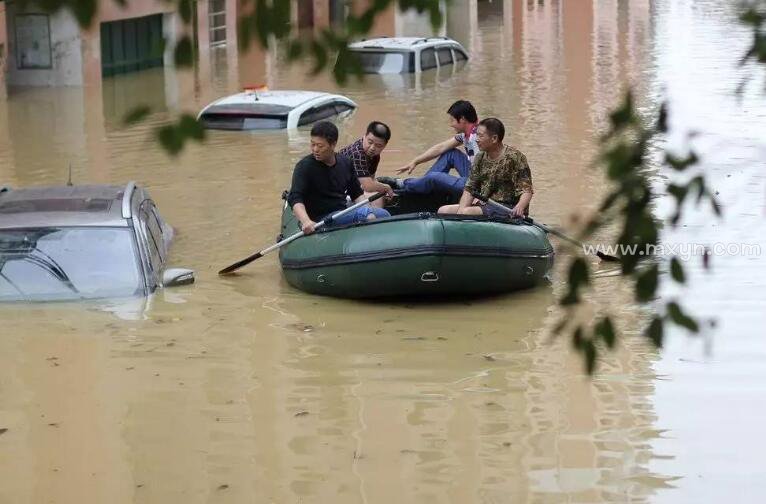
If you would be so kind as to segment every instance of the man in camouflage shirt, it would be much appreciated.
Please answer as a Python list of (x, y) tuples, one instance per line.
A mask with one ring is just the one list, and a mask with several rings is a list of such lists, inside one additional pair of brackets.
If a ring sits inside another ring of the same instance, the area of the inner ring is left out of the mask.
[(476, 157), (459, 204), (442, 206), (439, 210), (440, 214), (455, 213), (469, 215), (484, 215), (490, 217), (508, 217), (507, 212), (490, 204), (485, 204), (482, 200), (492, 199), (512, 209), (512, 217), (522, 217), (528, 214), (528, 207), (533, 194), (533, 189), (530, 169), (523, 153), (513, 147), (503, 144), (505, 129), (503, 123), (495, 118), (486, 118), (479, 123), (476, 134), (478, 146), (481, 151)]

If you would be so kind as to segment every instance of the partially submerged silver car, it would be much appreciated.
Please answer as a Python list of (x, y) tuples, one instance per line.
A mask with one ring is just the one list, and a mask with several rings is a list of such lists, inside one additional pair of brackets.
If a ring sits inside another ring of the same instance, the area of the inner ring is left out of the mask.
[(124, 186), (98, 185), (63, 186), (20, 189), (0, 188), (0, 301), (41, 301), (108, 298), (151, 294), (158, 288), (194, 283), (194, 274), (192, 270), (167, 267), (168, 253), (173, 237), (173, 228), (163, 220), (147, 192), (132, 182)]
[(371, 39), (365, 39), (348, 45), (349, 51), (355, 55), (359, 62), (363, 73), (382, 74), (417, 73), (432, 69), (463, 63), (468, 60), (468, 53), (460, 43), (447, 37), (378, 37)]

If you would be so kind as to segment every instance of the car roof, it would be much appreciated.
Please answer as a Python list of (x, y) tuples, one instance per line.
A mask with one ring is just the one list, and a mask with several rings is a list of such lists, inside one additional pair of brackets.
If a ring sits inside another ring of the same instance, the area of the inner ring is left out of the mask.
[(126, 186), (102, 185), (51, 186), (7, 190), (0, 193), (0, 229), (48, 227), (104, 226), (129, 226), (128, 221), (123, 217), (122, 204), (125, 191), (133, 189), (132, 183)]
[(404, 50), (413, 50), (417, 48), (437, 45), (447, 43), (454, 44), (462, 47), (458, 42), (447, 37), (379, 37), (377, 38), (367, 39), (349, 44), (349, 49), (381, 49)]
[(225, 110), (232, 107), (247, 107), (249, 113), (250, 112), (279, 115), (280, 114), (286, 115), (291, 110), (309, 101), (330, 97), (336, 97), (347, 100), (347, 98), (329, 93), (313, 91), (291, 90), (279, 90), (277, 91), (247, 91), (222, 98), (207, 106), (206, 109), (214, 107)]

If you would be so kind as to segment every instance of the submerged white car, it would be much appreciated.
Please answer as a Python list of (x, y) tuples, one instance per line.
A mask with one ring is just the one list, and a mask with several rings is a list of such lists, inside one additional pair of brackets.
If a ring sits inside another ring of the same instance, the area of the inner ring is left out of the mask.
[(355, 102), (342, 95), (310, 91), (291, 91), (287, 90), (269, 91), (247, 90), (247, 91), (219, 99), (205, 107), (199, 114), (197, 119), (206, 129), (236, 130), (289, 129), (311, 124), (317, 121), (350, 114), (358, 107)]
[(427, 38), (411, 37), (381, 37), (352, 43), (347, 47), (359, 59), (364, 73), (384, 74), (399, 73), (414, 73), (467, 61), (468, 57), (467, 51), (458, 41), (445, 37), (431, 37)]

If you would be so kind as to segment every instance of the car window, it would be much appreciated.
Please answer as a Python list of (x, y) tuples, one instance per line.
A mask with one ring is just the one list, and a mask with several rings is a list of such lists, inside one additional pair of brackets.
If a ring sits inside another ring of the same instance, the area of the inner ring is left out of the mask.
[(211, 129), (231, 130), (252, 129), (281, 129), (287, 127), (287, 116), (262, 116), (252, 115), (246, 116), (227, 114), (205, 113), (200, 117), (200, 121), (203, 127)]
[(147, 214), (147, 225), (149, 232), (157, 246), (160, 258), (163, 262), (166, 260), (166, 252), (165, 242), (163, 236), (163, 231), (154, 211), (154, 206), (149, 206)]
[(144, 206), (139, 215), (139, 221), (142, 232), (145, 236), (152, 270), (156, 273), (160, 271), (162, 266), (162, 257), (160, 251), (162, 242), (158, 238), (160, 235), (151, 232), (149, 225), (149, 215)]
[(466, 61), (467, 60), (467, 56), (462, 51), (458, 49), (454, 49), (454, 57), (456, 62), (462, 61)]
[(403, 69), (403, 72), (407, 73), (411, 73), (416, 71), (415, 57), (415, 53), (414, 52), (410, 52), (407, 58), (406, 63)]
[(99, 228), (95, 227), (73, 228), (39, 228), (6, 230), (0, 231), (0, 301), (43, 301), (88, 298), (121, 297), (144, 294), (144, 285), (133, 234), (130, 228)]
[(443, 47), (438, 49), (438, 56), (439, 66), (443, 66), (452, 64), (452, 58), (451, 49), (448, 47)]
[(437, 66), (436, 59), (435, 50), (432, 48), (428, 48), (421, 51), (420, 58), (421, 70), (426, 70), (434, 68)]
[(336, 112), (333, 102), (310, 108), (301, 114), (298, 123), (299, 126), (310, 124), (314, 122), (334, 116)]
[(349, 111), (354, 109), (354, 107), (344, 102), (334, 102), (334, 104), (335, 110), (337, 114), (341, 114)]
[(407, 71), (405, 63), (409, 63), (409, 55), (399, 52), (385, 52), (363, 51), (354, 51), (364, 73), (401, 73)]

